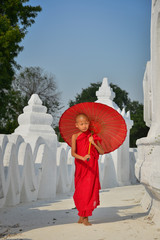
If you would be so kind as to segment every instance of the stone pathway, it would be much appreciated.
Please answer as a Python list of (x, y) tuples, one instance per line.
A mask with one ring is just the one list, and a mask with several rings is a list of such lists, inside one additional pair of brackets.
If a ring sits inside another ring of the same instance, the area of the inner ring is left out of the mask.
[(92, 226), (85, 226), (82, 224), (77, 224), (77, 211), (74, 207), (74, 203), (71, 194), (58, 195), (54, 201), (41, 201), (30, 203), (22, 204), (15, 207), (9, 207), (0, 209), (0, 238), (9, 240), (13, 239), (20, 240), (68, 240), (115, 240), (160, 240), (160, 229), (153, 223), (151, 218), (147, 214), (140, 206), (140, 201), (144, 194), (144, 189), (142, 185), (133, 185), (122, 187), (102, 190), (100, 194), (101, 205), (93, 212), (93, 215), (90, 219)]

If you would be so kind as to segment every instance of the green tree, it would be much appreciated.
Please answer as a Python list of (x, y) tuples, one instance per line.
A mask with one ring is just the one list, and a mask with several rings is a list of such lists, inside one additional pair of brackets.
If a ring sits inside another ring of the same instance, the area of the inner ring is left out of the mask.
[[(13, 105), (9, 101), (13, 96), (8, 95), (14, 92), (11, 91), (11, 86), (14, 74), (15, 69), (18, 65), (15, 60), (19, 53), (19, 52), (23, 50), (23, 46), (19, 45), (24, 38), (27, 32), (27, 28), (32, 25), (35, 21), (34, 19), (41, 10), (41, 6), (35, 6), (27, 5), (28, 0), (1, 0), (0, 9), (0, 110), (0, 119), (4, 120), (7, 116), (6, 115), (8, 104)], [(3, 129), (3, 125), (1, 124), (0, 129)]]
[(16, 65), (15, 58), (16, 57), (18, 56), (19, 52), (23, 50), (23, 46), (20, 46), (20, 43), (24, 38), (27, 32), (27, 28), (32, 25), (35, 21), (34, 19), (37, 15), (38, 12), (42, 10), (40, 6), (35, 6), (35, 7), (25, 4), (30, 1), (28, 0), (1, 0), (0, 9), (0, 74), (0, 89), (4, 88), (7, 89), (11, 86), (12, 78), (14, 74), (14, 65)]
[(8, 90), (8, 93), (3, 100), (4, 100), (5, 104), (1, 106), (1, 113), (3, 113), (3, 115), (0, 119), (0, 133), (7, 134), (13, 133), (15, 128), (18, 126), (18, 116), (23, 112), (23, 108), (25, 105), (25, 98), (22, 98), (22, 97), (19, 91), (16, 91), (12, 89)]
[(129, 98), (128, 97), (128, 93), (124, 90), (123, 90), (119, 87), (118, 86), (111, 83), (110, 82), (110, 86), (115, 94), (115, 96), (114, 101), (121, 110), (124, 108), (126, 108), (130, 103), (131, 102)]
[[(91, 83), (89, 87), (85, 89), (82, 89), (82, 92), (75, 97), (75, 100), (70, 100), (69, 102), (69, 106), (72, 106), (79, 103), (84, 102), (93, 102), (97, 100), (96, 93), (101, 85), (102, 83), (100, 82), (96, 82), (98, 83)], [(130, 103), (130, 99), (128, 97), (128, 93), (124, 90), (123, 90), (119, 87), (118, 86), (111, 83), (110, 82), (110, 86), (113, 90), (115, 94), (114, 102), (116, 103), (121, 110), (125, 107)]]
[[(145, 124), (144, 120), (143, 119), (143, 104), (141, 104), (137, 101), (131, 101), (128, 96), (127, 92), (116, 85), (110, 83), (110, 86), (113, 90), (115, 94), (115, 97), (113, 101), (114, 101), (121, 110), (122, 110), (124, 107), (126, 111), (130, 111), (131, 119), (133, 120), (134, 124), (130, 132), (130, 147), (136, 147), (136, 140), (140, 138), (145, 137), (147, 134), (149, 129)], [(75, 100), (69, 101), (69, 106), (72, 106), (78, 103), (83, 102), (93, 102), (97, 100), (96, 93), (96, 92), (102, 84), (99, 82), (97, 83), (91, 83), (89, 87), (85, 89), (82, 89), (82, 92), (75, 97)]]
[(101, 85), (101, 83), (99, 82), (95, 83), (91, 83), (89, 87), (85, 89), (82, 89), (82, 92), (75, 97), (75, 100), (70, 100), (69, 102), (69, 106), (72, 106), (79, 103), (84, 102), (93, 102), (97, 100), (96, 93), (96, 92), (99, 88)]
[(126, 111), (130, 111), (130, 115), (132, 120), (133, 120), (134, 124), (131, 129), (130, 132), (130, 146), (132, 147), (136, 147), (136, 140), (147, 136), (149, 129), (145, 124), (144, 120), (143, 119), (143, 104), (141, 104), (137, 101), (133, 101), (128, 104), (126, 108)]

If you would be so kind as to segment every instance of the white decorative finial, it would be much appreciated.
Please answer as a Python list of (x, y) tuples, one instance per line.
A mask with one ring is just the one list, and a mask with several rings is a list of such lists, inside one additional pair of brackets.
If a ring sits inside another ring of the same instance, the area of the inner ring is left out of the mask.
[(96, 96), (99, 98), (97, 99), (101, 98), (105, 98), (113, 100), (115, 96), (115, 94), (110, 87), (108, 83), (108, 79), (106, 78), (107, 77), (103, 78), (102, 84), (98, 91), (96, 92)]
[(43, 136), (47, 134), (53, 134), (55, 133), (52, 127), (51, 126), (53, 119), (52, 115), (51, 115), (47, 113), (47, 109), (46, 107), (42, 105), (42, 101), (41, 100), (37, 94), (33, 94), (28, 102), (29, 104), (28, 106), (24, 107), (23, 112), (18, 118), (19, 127), (16, 130), (15, 128), (15, 133), (23, 136), (27, 136), (37, 134), (35, 135)]
[(39, 94), (32, 94), (32, 95), (29, 101), (28, 102), (29, 105), (42, 105), (42, 102), (38, 95)]
[(96, 93), (96, 95), (98, 99), (96, 102), (102, 103), (107, 105), (113, 108), (117, 109), (118, 107), (112, 100), (114, 99), (115, 95), (115, 94), (112, 89), (109, 85), (108, 83), (108, 79), (106, 77), (104, 78), (103, 79), (101, 87), (99, 87), (99, 89)]

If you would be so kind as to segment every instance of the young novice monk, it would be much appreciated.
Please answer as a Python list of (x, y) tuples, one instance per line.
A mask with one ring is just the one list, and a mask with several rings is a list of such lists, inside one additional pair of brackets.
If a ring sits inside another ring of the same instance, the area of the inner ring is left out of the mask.
[[(89, 123), (88, 117), (84, 114), (79, 114), (76, 118), (76, 126), (80, 131), (72, 136), (72, 156), (75, 157), (75, 192), (73, 198), (80, 217), (78, 223), (82, 223), (85, 225), (92, 225), (88, 220), (88, 216), (92, 216), (92, 212), (99, 204), (99, 188), (100, 190), (99, 173), (98, 164), (99, 154), (104, 154), (104, 151), (100, 143), (101, 139), (94, 133), (91, 137), (91, 132), (88, 130), (90, 122)], [(91, 148), (90, 155), (88, 154), (89, 144), (91, 141)], [(86, 160), (89, 159), (89, 161)]]

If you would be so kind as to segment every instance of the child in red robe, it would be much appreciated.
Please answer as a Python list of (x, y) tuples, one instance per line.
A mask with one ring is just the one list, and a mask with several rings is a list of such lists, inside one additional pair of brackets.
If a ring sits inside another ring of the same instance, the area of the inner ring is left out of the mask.
[[(78, 211), (78, 215), (80, 216), (78, 223), (82, 223), (85, 225), (92, 225), (88, 220), (88, 216), (92, 216), (92, 211), (100, 204), (99, 199), (99, 191), (100, 187), (99, 176), (99, 171), (98, 164), (99, 154), (104, 154), (104, 151), (100, 143), (101, 139), (95, 134), (91, 135), (91, 133), (88, 129), (90, 123), (87, 116), (84, 114), (79, 114), (76, 118), (76, 126), (79, 130), (78, 134), (73, 134), (72, 139), (72, 156), (75, 157), (75, 167), (76, 165), (75, 174), (75, 192), (73, 197), (76, 207)], [(91, 149), (90, 154), (88, 154), (89, 144), (91, 142)]]

